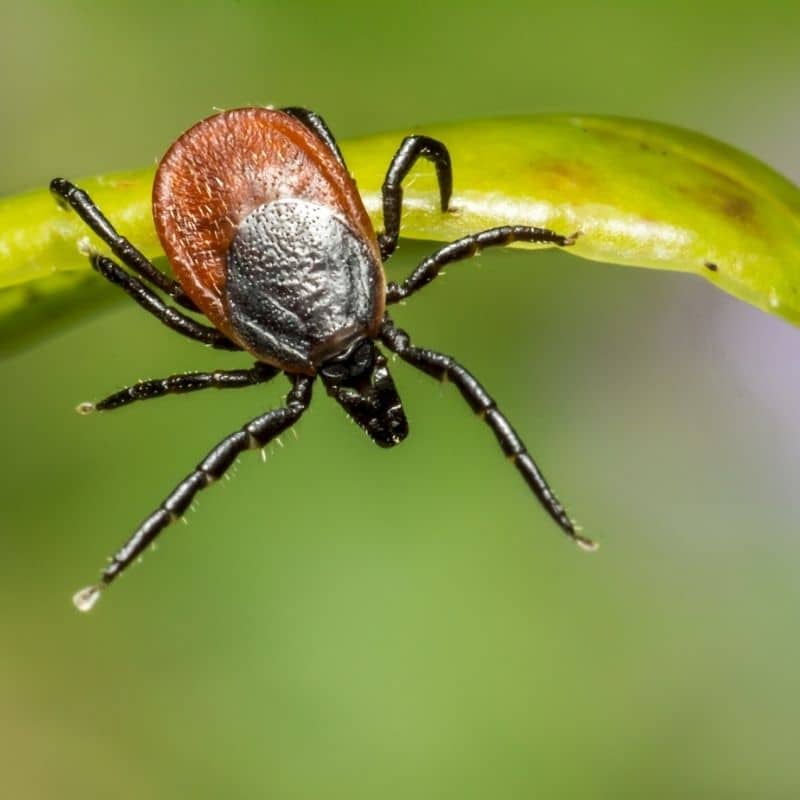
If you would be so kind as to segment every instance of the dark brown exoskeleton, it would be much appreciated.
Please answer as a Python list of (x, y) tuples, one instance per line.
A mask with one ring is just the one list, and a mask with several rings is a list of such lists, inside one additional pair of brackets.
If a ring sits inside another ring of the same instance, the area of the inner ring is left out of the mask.
[[(444, 143), (422, 135), (406, 137), (391, 162), (382, 188), (384, 232), (377, 236), (335, 141), (321, 117), (304, 109), (246, 108), (218, 113), (192, 127), (171, 146), (158, 167), (153, 190), (153, 214), (158, 234), (178, 282), (158, 270), (109, 223), (85, 192), (59, 177), (50, 183), (52, 191), (75, 211), (137, 277), (109, 258), (93, 252), (91, 266), (173, 330), (218, 349), (248, 351), (256, 360), (253, 368), (179, 375), (137, 383), (98, 402), (80, 404), (80, 413), (115, 409), (137, 400), (210, 388), (234, 388), (264, 383), (283, 371), (292, 383), (285, 405), (261, 415), (221, 441), (137, 529), (104, 570), (100, 582), (77, 593), (74, 600), (80, 610), (89, 610), (105, 588), (172, 522), (184, 514), (197, 492), (219, 479), (243, 450), (261, 448), (295, 423), (310, 403), (313, 384), (318, 376), (328, 392), (380, 447), (393, 447), (408, 435), (408, 426), (402, 404), (378, 342), (410, 364), (436, 378), (454, 383), (472, 408), (493, 430), (499, 443), (551, 517), (577, 543), (590, 550), (595, 544), (581, 536), (507, 419), (477, 380), (451, 357), (412, 345), (407, 333), (395, 326), (385, 307), (406, 298), (435, 278), (444, 265), (470, 257), (485, 248), (523, 242), (568, 246), (574, 239), (540, 227), (506, 226), (475, 233), (444, 246), (423, 261), (403, 283), (386, 282), (382, 265), (395, 251), (399, 237), (403, 179), (420, 156), (436, 167), (442, 212), (447, 212), (452, 189), (451, 160)], [(174, 303), (206, 317), (214, 327), (205, 326), (159, 297), (162, 290)]]

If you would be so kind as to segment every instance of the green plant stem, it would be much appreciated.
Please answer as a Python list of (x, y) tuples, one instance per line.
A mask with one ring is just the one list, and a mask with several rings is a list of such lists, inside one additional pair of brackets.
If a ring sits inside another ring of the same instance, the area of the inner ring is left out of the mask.
[[(477, 121), (418, 129), (445, 142), (452, 153), (455, 181), (451, 213), (439, 212), (433, 168), (421, 163), (405, 183), (402, 236), (445, 242), (478, 230), (505, 224), (539, 225), (567, 234), (580, 231), (580, 239), (568, 252), (585, 258), (627, 265), (696, 273), (742, 300), (797, 323), (800, 317), (800, 189), (757, 160), (700, 134), (653, 123), (625, 119), (568, 115), (553, 115)], [(9, 354), (123, 297), (92, 275), (81, 247), (88, 241), (99, 250), (105, 249), (74, 214), (58, 208), (46, 188), (0, 200), (0, 352)], [(79, 180), (118, 229), (152, 259), (162, 255), (149, 211), (153, 169), (149, 169)], [(380, 228), (380, 186), (389, 160), (406, 131), (346, 141), (341, 146), (376, 228)]]

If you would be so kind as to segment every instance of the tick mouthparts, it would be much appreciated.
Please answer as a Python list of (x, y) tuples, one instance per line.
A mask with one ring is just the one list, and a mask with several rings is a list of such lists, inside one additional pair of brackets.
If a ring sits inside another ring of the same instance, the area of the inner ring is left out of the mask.
[(83, 588), (74, 594), (72, 599), (73, 603), (78, 610), (84, 613), (89, 612), (96, 604), (100, 597), (102, 590), (102, 586), (97, 584)]

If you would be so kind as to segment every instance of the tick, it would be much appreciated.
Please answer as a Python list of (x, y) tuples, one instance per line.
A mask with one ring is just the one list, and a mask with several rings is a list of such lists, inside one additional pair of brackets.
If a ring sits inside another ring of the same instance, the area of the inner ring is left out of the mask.
[[(153, 190), (153, 215), (157, 233), (178, 281), (159, 271), (133, 244), (121, 236), (84, 191), (60, 177), (51, 182), (51, 191), (105, 242), (119, 262), (93, 251), (89, 256), (93, 268), (173, 331), (216, 349), (247, 352), (256, 360), (252, 368), (180, 374), (136, 383), (95, 403), (81, 403), (79, 413), (106, 411), (167, 394), (254, 386), (284, 373), (291, 385), (284, 405), (260, 415), (218, 443), (141, 524), (107, 564), (99, 582), (78, 592), (73, 599), (79, 610), (88, 611), (105, 589), (172, 523), (184, 515), (197, 493), (219, 480), (243, 450), (262, 448), (297, 422), (309, 405), (317, 380), (379, 447), (394, 447), (406, 438), (409, 426), (382, 347), (436, 379), (454, 383), (473, 411), (492, 429), (501, 448), (557, 525), (580, 546), (593, 550), (594, 542), (582, 537), (506, 417), (476, 378), (451, 356), (413, 345), (408, 334), (394, 323), (386, 307), (406, 299), (433, 280), (445, 265), (468, 258), (486, 248), (524, 242), (569, 246), (575, 239), (540, 227), (502, 226), (471, 234), (440, 248), (422, 261), (402, 283), (386, 282), (383, 266), (397, 248), (401, 220), (403, 180), (420, 157), (435, 165), (442, 213), (449, 211), (453, 166), (445, 144), (422, 134), (406, 137), (390, 162), (382, 188), (383, 232), (376, 234), (333, 135), (320, 116), (303, 108), (243, 108), (219, 113), (191, 127), (171, 146), (157, 168)], [(203, 325), (191, 314), (204, 316), (212, 325)]]

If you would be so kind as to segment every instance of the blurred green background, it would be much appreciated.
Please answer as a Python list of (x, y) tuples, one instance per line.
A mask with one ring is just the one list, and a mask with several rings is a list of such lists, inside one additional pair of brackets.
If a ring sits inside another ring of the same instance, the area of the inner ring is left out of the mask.
[[(394, 371), (410, 416), (413, 435), (396, 451), (380, 451), (319, 391), (311, 411), (264, 465), (254, 453), (241, 458), (234, 479), (203, 495), (188, 527), (179, 526), (86, 617), (74, 611), (69, 598), (211, 444), (282, 397), (284, 385), (165, 399), (85, 420), (72, 407), (140, 378), (247, 363), (172, 336), (134, 307), (119, 309), (1, 365), (4, 464), (0, 484), (0, 761), (3, 796), (25, 798), (532, 798), (795, 798), (799, 795), (800, 515), (795, 476), (800, 459), (800, 332), (691, 278), (583, 262), (554, 253), (491, 253), (451, 271), (395, 315), (419, 342), (458, 356), (480, 376), (518, 427), (562, 498), (602, 548), (594, 557), (568, 546), (455, 392), (398, 363)], [(62, 2), (0, 3), (0, 193), (155, 162), (178, 133), (216, 108), (250, 104), (303, 105), (320, 110), (339, 137), (500, 114), (569, 111), (639, 116), (698, 129), (759, 156), (795, 181), (800, 180), (800, 6), (795, 2), (530, 3), (511, 0), (390, 4), (310, 2)], [(402, 277), (432, 246), (405, 242), (388, 271)]]

